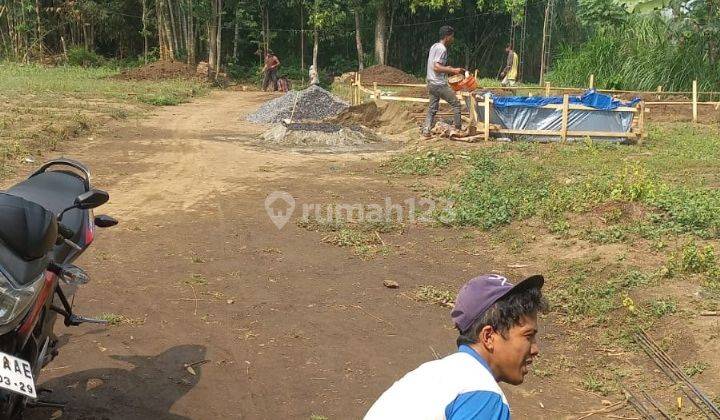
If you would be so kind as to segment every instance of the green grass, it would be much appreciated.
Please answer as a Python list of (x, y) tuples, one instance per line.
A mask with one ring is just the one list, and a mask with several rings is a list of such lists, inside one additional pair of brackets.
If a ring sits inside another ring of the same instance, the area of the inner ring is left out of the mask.
[(717, 128), (681, 124), (655, 126), (644, 146), (627, 146), (597, 143), (532, 145), (524, 143), (499, 144), (459, 154), (448, 151), (416, 152), (396, 156), (384, 165), (391, 173), (426, 176), (444, 173), (458, 166), (463, 171), (459, 179), (438, 195), (454, 202), (452, 225), (476, 226), (488, 229), (534, 217), (540, 217), (551, 231), (565, 234), (571, 227), (565, 217), (571, 214), (586, 214), (598, 206), (611, 203), (630, 203), (642, 209), (644, 214), (633, 219), (623, 214), (602, 214), (606, 222), (613, 225), (609, 230), (601, 226), (588, 226), (583, 235), (593, 242), (608, 243), (628, 241), (637, 237), (657, 239), (666, 234), (691, 234), (704, 238), (720, 238), (720, 191), (716, 187), (720, 181), (720, 133)]
[(51, 96), (66, 95), (77, 97), (102, 98), (111, 98), (150, 103), (156, 101), (163, 105), (180, 103), (206, 91), (207, 87), (201, 83), (193, 80), (176, 79), (157, 81), (125, 81), (111, 78), (119, 73), (119, 69), (106, 67), (88, 68), (67, 66), (53, 67), (46, 67), (38, 65), (20, 65), (5, 62), (0, 64), (0, 94), (38, 94)]
[(582, 384), (586, 390), (606, 396), (615, 391), (615, 387), (607, 381), (599, 376), (594, 374), (587, 374), (585, 378), (583, 379)]
[(695, 362), (693, 363), (689, 363), (683, 366), (683, 371), (688, 377), (692, 377), (705, 371), (709, 366), (706, 362)]
[[(431, 151), (423, 153), (403, 154), (394, 157), (383, 165), (390, 173), (397, 174), (410, 174), (419, 175), (440, 174), (442, 169), (446, 168), (451, 163), (455, 160), (456, 156), (452, 153), (440, 151)], [(461, 153), (461, 157), (466, 157), (467, 155)]]
[(102, 124), (106, 121), (137, 117), (147, 113), (148, 105), (176, 105), (206, 92), (209, 88), (200, 82), (191, 80), (127, 81), (112, 78), (120, 72), (117, 68), (105, 67), (86, 68), (69, 66), (51, 67), (36, 65), (20, 65), (0, 61), (0, 96), (5, 101), (0, 109), (0, 178), (12, 173), (20, 159), (42, 155), (46, 151), (55, 149), (60, 142), (76, 138), (91, 131), (95, 125)]

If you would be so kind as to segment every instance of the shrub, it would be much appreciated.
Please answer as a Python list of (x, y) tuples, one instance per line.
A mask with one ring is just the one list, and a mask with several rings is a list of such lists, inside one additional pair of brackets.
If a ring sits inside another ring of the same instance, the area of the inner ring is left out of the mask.
[(69, 48), (67, 54), (68, 64), (72, 66), (93, 67), (99, 67), (105, 62), (104, 58), (98, 54), (83, 47), (78, 46)]

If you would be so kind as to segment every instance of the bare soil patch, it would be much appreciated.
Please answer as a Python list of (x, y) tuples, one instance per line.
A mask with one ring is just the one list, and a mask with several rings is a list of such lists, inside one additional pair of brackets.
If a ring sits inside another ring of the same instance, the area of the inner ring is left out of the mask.
[(390, 83), (405, 83), (409, 84), (416, 83), (422, 83), (418, 78), (397, 68), (385, 65), (376, 65), (364, 69), (360, 74), (361, 76), (361, 82), (364, 84), (371, 84), (375, 82), (379, 84)]

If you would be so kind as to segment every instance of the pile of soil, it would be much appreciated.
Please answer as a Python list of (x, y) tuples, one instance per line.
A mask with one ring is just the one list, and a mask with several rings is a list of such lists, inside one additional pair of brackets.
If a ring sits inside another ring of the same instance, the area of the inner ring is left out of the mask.
[(394, 144), (387, 142), (373, 132), (363, 127), (324, 122), (277, 124), (260, 136), (260, 141), (264, 145), (318, 152), (348, 152), (390, 150)]
[(175, 61), (158, 61), (140, 67), (126, 70), (116, 76), (117, 79), (126, 80), (158, 80), (178, 78), (190, 78), (195, 77), (195, 68), (184, 63)]
[(360, 72), (361, 78), (361, 82), (365, 85), (371, 84), (376, 81), (378, 84), (389, 83), (423, 83), (419, 79), (414, 76), (404, 72), (401, 70), (390, 66), (382, 65), (376, 65), (367, 68)]
[(415, 130), (417, 127), (411, 114), (402, 104), (395, 102), (379, 102), (375, 101), (366, 103), (348, 108), (336, 117), (332, 119), (332, 122), (346, 125), (359, 124), (377, 131), (378, 132), (391, 135), (403, 133), (409, 130)]
[(348, 103), (337, 97), (319, 86), (312, 86), (302, 91), (291, 91), (282, 96), (267, 102), (263, 105), (255, 112), (247, 117), (247, 120), (254, 123), (267, 123), (280, 122), (286, 119), (292, 119), (292, 121), (313, 120), (320, 120), (338, 115), (348, 107)]

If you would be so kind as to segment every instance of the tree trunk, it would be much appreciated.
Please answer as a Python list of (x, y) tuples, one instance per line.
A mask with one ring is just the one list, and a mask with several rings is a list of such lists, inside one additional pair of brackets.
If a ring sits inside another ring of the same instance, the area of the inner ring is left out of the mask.
[(40, 0), (35, 0), (36, 24), (35, 30), (37, 50), (41, 58), (43, 55), (42, 29), (41, 23), (40, 10)]
[(266, 2), (265, 13), (265, 28), (264, 32), (265, 36), (265, 51), (269, 51), (270, 49), (270, 33), (269, 12), (269, 8)]
[(217, 78), (219, 74), (220, 70), (222, 55), (221, 41), (222, 37), (222, 6), (222, 0), (215, 0), (217, 3), (217, 22), (216, 45), (216, 67), (215, 78)]
[(211, 69), (214, 69), (216, 64), (217, 32), (217, 20), (212, 17), (208, 23), (208, 64)]
[(160, 60), (167, 60), (167, 53), (165, 47), (164, 37), (163, 33), (162, 12), (162, 4), (161, 0), (155, 0), (156, 23), (158, 39), (159, 57)]
[(364, 69), (363, 58), (364, 56), (362, 43), (360, 21), (360, 16), (359, 12), (356, 8), (354, 11), (355, 27), (355, 34), (356, 46), (358, 58), (358, 70), (361, 71)]
[(233, 62), (237, 63), (238, 59), (238, 55), (240, 39), (240, 18), (239, 14), (240, 10), (239, 6), (235, 9), (234, 26), (233, 52), (232, 56), (233, 58)]
[(195, 33), (193, 13), (193, 5), (192, 0), (188, 0), (187, 25), (187, 41), (186, 45), (187, 53), (187, 63), (194, 66), (196, 62), (196, 54)]
[(181, 51), (184, 51), (187, 57), (187, 21), (185, 8), (183, 4), (183, 0), (177, 0), (178, 22), (178, 42)]
[(391, 38), (392, 39), (394, 18), (396, 9), (393, 6), (390, 16), (389, 30), (385, 43), (384, 58), (383, 63), (387, 63), (388, 61), (389, 46)]
[(385, 65), (385, 50), (387, 34), (387, 27), (386, 23), (387, 15), (387, 0), (381, 0), (376, 11), (375, 34), (375, 58), (376, 64)]
[(313, 32), (313, 64), (315, 71), (319, 74), (318, 62), (317, 57), (318, 57), (319, 43), (319, 33), (317, 28), (315, 28)]
[(169, 24), (168, 32), (169, 41), (172, 47), (172, 51), (179, 54), (180, 50), (178, 44), (177, 38), (177, 34), (172, 0), (166, 0), (167, 7), (169, 18), (168, 24)]
[(301, 60), (302, 80), (304, 83), (305, 67), (305, 46), (304, 23), (304, 10), (301, 1), (300, 4), (300, 24), (301, 28), (300, 35), (300, 48)]
[(147, 64), (148, 54), (148, 44), (147, 21), (147, 0), (142, 0), (142, 29), (144, 45), (143, 54), (144, 59), (144, 63)]

